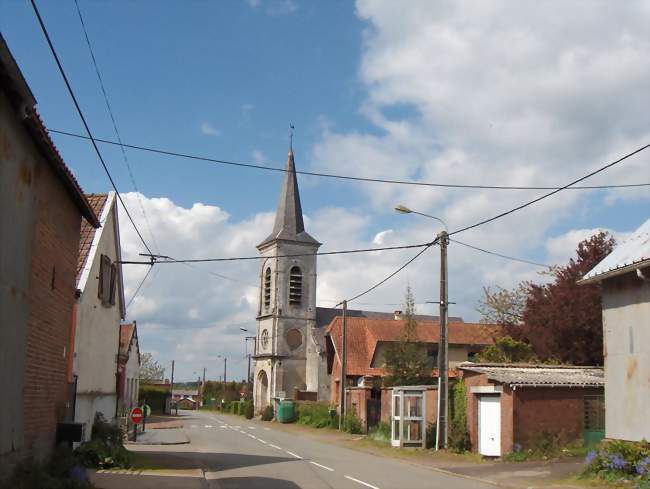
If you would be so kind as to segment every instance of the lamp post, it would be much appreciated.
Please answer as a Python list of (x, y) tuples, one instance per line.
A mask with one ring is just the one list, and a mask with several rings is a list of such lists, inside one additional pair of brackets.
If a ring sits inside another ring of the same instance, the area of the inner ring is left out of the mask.
[(428, 214), (415, 211), (399, 203), (395, 208), (395, 212), (406, 214), (413, 213), (439, 221), (444, 226), (444, 230), (437, 234), (437, 241), (440, 246), (441, 254), (440, 287), (440, 329), (438, 353), (438, 403), (436, 433), (436, 450), (447, 447), (448, 421), (448, 396), (449, 392), (448, 371), (448, 285), (447, 246), (449, 242), (448, 227), (442, 219)]

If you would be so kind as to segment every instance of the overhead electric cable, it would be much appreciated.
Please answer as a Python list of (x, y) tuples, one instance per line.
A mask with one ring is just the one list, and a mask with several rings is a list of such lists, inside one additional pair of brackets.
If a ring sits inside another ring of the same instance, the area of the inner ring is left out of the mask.
[[(257, 256), (214, 258), (184, 259), (176, 259), (163, 255), (158, 255), (140, 254), (144, 256), (152, 257), (157, 264), (174, 263), (196, 263), (215, 262), (236, 261), (257, 260), (269, 258), (290, 258), (308, 256), (322, 256), (344, 254), (350, 254), (394, 250), (399, 250), (417, 248), (428, 247), (435, 243), (435, 241), (430, 243), (372, 248), (344, 250), (331, 251), (327, 252), (306, 253), (298, 254), (276, 255), (268, 257), (259, 255)], [(150, 261), (121, 261), (120, 264), (150, 264)]]
[(152, 229), (142, 201), (142, 197), (135, 180), (135, 178), (124, 147), (121, 138), (114, 115), (98, 64), (92, 46), (84, 20), (81, 11), (78, 0), (75, 0), (75, 5), (89, 51), (106, 105), (121, 151), (123, 159), (127, 168), (132, 185), (137, 194), (137, 198), (147, 229), (157, 251), (160, 253), (160, 250)]
[(147, 271), (147, 272), (139, 284), (135, 292), (125, 307), (126, 311), (137, 296), (142, 286), (146, 280), (150, 273), (154, 267), (151, 264), (150, 267)]
[[(366, 182), (444, 188), (475, 189), (502, 190), (555, 190), (563, 187), (535, 186), (480, 185), (422, 182), (407, 180), (384, 179), (335, 174), (300, 170), (296, 170), (295, 174), (335, 179)], [(287, 172), (285, 168), (238, 162), (194, 155), (137, 145), (122, 143), (104, 139), (94, 138), (98, 142), (111, 145), (121, 145), (127, 148), (170, 156), (178, 157), (232, 166), (279, 172)], [(620, 188), (633, 188), (650, 186), (650, 183), (642, 183), (611, 185), (599, 185), (570, 187), (573, 190), (613, 189)], [(88, 139), (87, 136), (66, 131), (51, 129), (47, 129), (52, 133), (84, 139)]]
[(558, 193), (563, 190), (568, 189), (573, 185), (616, 165), (650, 147), (650, 143), (639, 148), (614, 161), (607, 164), (595, 170), (584, 176), (577, 179), (562, 187), (556, 189), (537, 198), (527, 202), (509, 210), (492, 217), (449, 233), (448, 237), (480, 226), (496, 220), (518, 211)]
[[(364, 291), (347, 300), (348, 303), (353, 301), (367, 294), (382, 285), (400, 272), (407, 267), (432, 246), (437, 243), (438, 240), (437, 237), (435, 241), (428, 244), (414, 256), (401, 266), (383, 279)], [(335, 307), (337, 307), (342, 303), (338, 303)]]
[(506, 255), (491, 251), (478, 247), (460, 241), (453, 239), (449, 240), (458, 244), (481, 252), (499, 257), (505, 259), (513, 261), (520, 262), (528, 264), (548, 268), (552, 267), (549, 265), (532, 261), (518, 258)]
[(36, 4), (34, 0), (30, 0), (32, 6), (44, 35), (69, 93), (71, 97), (88, 135), (87, 138), (91, 141), (96, 153), (107, 176), (115, 192), (138, 236), (142, 243), (150, 254), (151, 251), (135, 223), (121, 196), (98, 147), (83, 113), (78, 102), (56, 51), (44, 23)]

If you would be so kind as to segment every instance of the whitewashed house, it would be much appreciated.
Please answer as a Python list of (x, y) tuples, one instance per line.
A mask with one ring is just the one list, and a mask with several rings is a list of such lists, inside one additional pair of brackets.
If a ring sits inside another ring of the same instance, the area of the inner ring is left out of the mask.
[(118, 217), (115, 192), (107, 194), (92, 194), (87, 197), (100, 220), (101, 226), (97, 230), (84, 221), (81, 230), (77, 280), (77, 300), (73, 312), (72, 340), (74, 348), (73, 373), (76, 385), (74, 420), (84, 425), (84, 440), (90, 439), (93, 422), (97, 413), (102, 413), (106, 420), (114, 421), (117, 411), (117, 365), (120, 336), (120, 324), (125, 315), (120, 244)]
[(120, 338), (120, 344), (118, 362), (118, 408), (121, 413), (127, 413), (134, 407), (138, 405), (139, 396), (140, 354), (138, 337), (137, 332), (137, 324), (135, 320), (131, 323), (121, 325)]
[(631, 441), (650, 440), (650, 424), (648, 420), (650, 401), (650, 218), (626, 240), (619, 245), (580, 281), (581, 284), (602, 283), (602, 303), (605, 369), (606, 437)]

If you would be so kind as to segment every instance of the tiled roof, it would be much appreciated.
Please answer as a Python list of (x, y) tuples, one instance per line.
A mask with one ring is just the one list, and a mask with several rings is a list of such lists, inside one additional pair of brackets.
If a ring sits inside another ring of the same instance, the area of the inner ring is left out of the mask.
[(630, 271), (640, 266), (650, 266), (650, 218), (645, 223), (640, 226), (628, 239), (616, 246), (612, 252), (585, 275), (581, 282), (586, 283), (597, 281), (607, 277)]
[(126, 324), (122, 324), (120, 328), (120, 354), (123, 355), (128, 356), (128, 352), (131, 341), (136, 327), (134, 323), (130, 323)]
[[(77, 268), (77, 284), (78, 286), (81, 274), (86, 264), (90, 251), (94, 236), (95, 236), (96, 228), (85, 219), (83, 219), (81, 225), (79, 248), (79, 254)], [(95, 215), (100, 216), (108, 198), (108, 194), (87, 194), (86, 197)]]
[[(377, 319), (352, 317), (347, 319), (347, 361), (346, 370), (348, 375), (385, 375), (384, 369), (370, 367), (378, 342), (397, 342), (402, 334), (403, 321), (392, 319)], [(458, 322), (449, 322), (449, 344), (485, 346), (494, 343), (494, 338), (501, 334), (502, 328), (496, 325)], [(439, 321), (417, 321), (416, 334), (419, 341), (427, 343), (439, 343)], [(337, 354), (340, 354), (342, 345), (341, 336), (342, 319), (337, 316), (327, 328), (327, 333), (333, 341)]]
[(605, 385), (604, 369), (600, 367), (586, 367), (545, 365), (499, 364), (475, 364), (467, 362), (458, 366), (462, 370), (484, 374), (491, 380), (512, 386), (525, 387), (539, 387), (543, 386), (554, 387), (600, 387)]

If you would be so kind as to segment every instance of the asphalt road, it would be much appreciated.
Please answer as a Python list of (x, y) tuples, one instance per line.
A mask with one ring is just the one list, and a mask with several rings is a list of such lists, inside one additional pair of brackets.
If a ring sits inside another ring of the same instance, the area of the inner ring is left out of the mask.
[(158, 460), (162, 457), (172, 469), (201, 469), (204, 473), (203, 486), (213, 489), (322, 489), (326, 488), (359, 489), (471, 488), (494, 488), (492, 485), (414, 465), (398, 460), (354, 451), (274, 429), (272, 424), (248, 420), (241, 417), (216, 414), (205, 412), (185, 411), (184, 428), (191, 440), (191, 444), (153, 447), (137, 447), (140, 452), (155, 452)]

